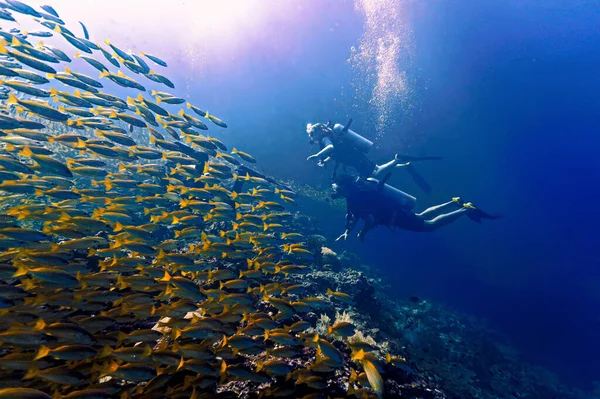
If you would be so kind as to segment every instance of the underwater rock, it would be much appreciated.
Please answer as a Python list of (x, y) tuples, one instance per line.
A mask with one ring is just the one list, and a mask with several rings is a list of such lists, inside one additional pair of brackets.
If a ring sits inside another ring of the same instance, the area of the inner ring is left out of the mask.
[(312, 252), (316, 254), (316, 253), (320, 253), (322, 247), (327, 245), (327, 240), (323, 235), (317, 234), (312, 234), (307, 237), (307, 248)]
[(307, 277), (311, 278), (313, 284), (320, 287), (324, 290), (328, 288), (338, 291), (342, 291), (353, 297), (357, 308), (369, 309), (369, 313), (377, 310), (369, 307), (376, 306), (377, 301), (374, 297), (375, 289), (372, 281), (365, 276), (362, 272), (352, 269), (344, 269), (340, 271), (328, 270), (317, 270)]
[(385, 379), (385, 398), (412, 398), (435, 399), (445, 399), (446, 397), (443, 391), (437, 388), (433, 388), (423, 380), (417, 382), (413, 382), (405, 384), (399, 384), (395, 379)]
[(339, 271), (342, 265), (336, 253), (330, 249), (326, 247), (321, 247), (320, 257), (318, 261), (324, 268), (330, 268), (335, 271)]
[(362, 263), (362, 260), (355, 254), (347, 251), (343, 251), (342, 253), (338, 255), (338, 258), (341, 263), (342, 267), (347, 268), (354, 268), (356, 269), (360, 267)]

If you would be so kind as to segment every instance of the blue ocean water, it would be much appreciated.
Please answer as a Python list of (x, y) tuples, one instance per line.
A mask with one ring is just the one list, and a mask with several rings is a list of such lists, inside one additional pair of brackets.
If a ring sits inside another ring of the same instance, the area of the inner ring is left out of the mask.
[[(147, 2), (146, 9), (131, 14), (107, 7), (96, 11), (111, 15), (110, 19), (81, 15), (95, 33), (118, 36), (125, 47), (156, 53), (168, 59), (175, 87), (186, 87), (191, 101), (208, 104), (231, 127), (218, 136), (257, 157), (264, 172), (327, 190), (330, 172), (305, 161), (315, 149), (310, 147), (305, 133), (305, 123), (332, 120), (343, 123), (352, 116), (355, 130), (377, 142), (370, 156), (381, 163), (397, 152), (412, 155), (439, 155), (445, 159), (417, 166), (433, 187), (432, 195), (425, 195), (401, 170), (390, 180), (394, 185), (417, 196), (420, 210), (459, 195), (486, 210), (503, 213), (505, 218), (478, 225), (465, 218), (435, 233), (373, 231), (361, 246), (356, 239), (334, 245), (333, 250), (351, 249), (381, 270), (400, 299), (415, 295), (484, 318), (532, 361), (552, 369), (570, 384), (589, 388), (600, 372), (595, 360), (600, 354), (598, 304), (600, 297), (600, 262), (596, 254), (597, 228), (600, 217), (595, 205), (600, 174), (597, 99), (600, 88), (600, 3), (591, 1), (533, 0), (475, 1), (261, 0), (259, 24), (246, 24), (243, 15), (231, 21), (226, 13), (214, 18), (219, 24), (240, 24), (239, 29), (223, 30), (217, 25), (185, 42), (173, 27), (179, 19), (159, 9), (161, 2)], [(343, 214), (323, 207), (302, 210), (316, 216), (320, 226), (332, 239), (343, 231)], [(207, 6), (205, 15), (186, 17), (182, 32), (192, 32), (216, 10)], [(260, 11), (247, 10), (250, 20)]]
[[(432, 234), (375, 231), (358, 250), (361, 256), (382, 270), (400, 297), (418, 295), (485, 318), (490, 326), (505, 335), (528, 359), (556, 371), (567, 383), (587, 387), (597, 378), (600, 344), (596, 338), (600, 325), (598, 316), (599, 276), (595, 244), (600, 213), (595, 209), (600, 163), (596, 154), (600, 140), (597, 136), (596, 97), (600, 84), (598, 76), (600, 6), (597, 2), (551, 1), (442, 1), (407, 2), (401, 6), (403, 22), (411, 32), (398, 33), (411, 42), (409, 58), (399, 57), (412, 91), (407, 95), (411, 108), (400, 102), (393, 103), (392, 115), (372, 155), (378, 161), (385, 161), (396, 151), (413, 155), (441, 155), (445, 160), (418, 167), (435, 189), (428, 197), (399, 171), (391, 182), (418, 197), (421, 209), (459, 195), (486, 209), (506, 214), (504, 219), (477, 225), (466, 219)], [(349, 117), (355, 118), (355, 129), (371, 139), (377, 137), (378, 113), (368, 97), (352, 90), (356, 72), (348, 61), (364, 30), (364, 19), (353, 2), (314, 2), (310, 13), (299, 12), (298, 23), (276, 27), (277, 37), (287, 37), (285, 56), (251, 53), (236, 77), (253, 98), (231, 116), (244, 125), (245, 144), (274, 176), (293, 178), (308, 184), (326, 187), (329, 174), (304, 160), (311, 151), (303, 133), (304, 123), (332, 119), (342, 123)], [(315, 209), (322, 228), (334, 237), (343, 230), (342, 215)], [(357, 250), (356, 240), (333, 248)]]

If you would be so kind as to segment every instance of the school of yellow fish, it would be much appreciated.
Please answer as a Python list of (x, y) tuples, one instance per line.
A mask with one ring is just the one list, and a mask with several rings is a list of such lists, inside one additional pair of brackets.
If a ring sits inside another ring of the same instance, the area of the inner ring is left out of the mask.
[[(223, 395), (229, 383), (243, 381), (255, 384), (263, 397), (325, 397), (328, 379), (345, 366), (352, 367), (347, 394), (362, 397), (383, 394), (380, 361), (369, 344), (345, 340), (356, 332), (352, 323), (342, 322), (329, 326), (328, 336), (319, 336), (301, 315), (329, 308), (333, 300), (352, 305), (350, 295), (329, 290), (321, 296), (307, 297), (296, 276), (309, 272), (310, 255), (302, 235), (288, 229), (286, 205), (293, 202), (294, 192), (277, 188), (263, 178), (237, 172), (242, 163), (255, 163), (253, 156), (235, 149), (230, 153), (220, 140), (200, 133), (210, 125), (228, 127), (221, 119), (170, 93), (146, 89), (145, 85), (175, 87), (169, 79), (149, 66), (164, 68), (168, 64), (155, 55), (126, 52), (107, 40), (103, 44), (92, 42), (83, 23), (83, 37), (69, 30), (51, 5), (37, 10), (17, 0), (6, 0), (0, 6), (0, 188), (0, 398), (197, 398)], [(41, 31), (19, 31), (15, 17), (35, 18)], [(64, 38), (65, 48), (32, 43), (32, 38)], [(58, 64), (70, 64), (74, 53), (73, 63), (99, 72), (98, 79)], [(110, 95), (102, 88), (116, 84), (129, 96)], [(244, 190), (233, 191), (227, 188), (235, 181), (242, 182)], [(298, 358), (310, 359), (307, 363), (293, 362)]]

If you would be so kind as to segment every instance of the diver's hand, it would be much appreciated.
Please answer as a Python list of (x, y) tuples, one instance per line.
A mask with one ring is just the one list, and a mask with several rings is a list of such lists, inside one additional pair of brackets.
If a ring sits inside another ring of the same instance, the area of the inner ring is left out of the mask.
[(317, 158), (317, 156), (318, 155), (315, 154), (311, 155), (305, 160), (310, 161), (311, 161)]
[(361, 241), (359, 242), (364, 242), (365, 233), (361, 231), (357, 234), (357, 238)]
[(316, 164), (320, 167), (326, 167), (327, 165), (324, 161), (320, 161)]
[(335, 240), (336, 242), (342, 240), (344, 241), (347, 240), (348, 234), (348, 232), (346, 231)]

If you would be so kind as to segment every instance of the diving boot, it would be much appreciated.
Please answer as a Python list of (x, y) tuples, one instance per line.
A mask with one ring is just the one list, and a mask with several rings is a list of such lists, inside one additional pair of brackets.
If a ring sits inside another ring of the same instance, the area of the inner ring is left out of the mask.
[(474, 210), (478, 209), (470, 202), (466, 202), (468, 203), (463, 203), (462, 206), (467, 209)]
[(464, 206), (464, 203), (460, 197), (453, 197), (452, 200), (454, 202), (461, 206)]

